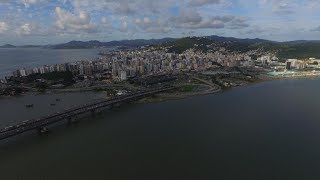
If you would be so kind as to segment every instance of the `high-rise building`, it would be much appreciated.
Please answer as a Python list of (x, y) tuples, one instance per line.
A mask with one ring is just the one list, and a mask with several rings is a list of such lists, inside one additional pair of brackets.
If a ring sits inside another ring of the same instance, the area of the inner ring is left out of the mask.
[(127, 72), (125, 71), (121, 71), (120, 76), (120, 80), (123, 81), (127, 80)]
[(45, 74), (45, 68), (44, 67), (40, 67), (39, 70), (40, 74)]
[(27, 76), (26, 71), (25, 69), (20, 69), (19, 72), (19, 76), (23, 77)]
[(291, 70), (291, 64), (293, 64), (289, 61), (287, 61), (286, 64), (286, 68), (287, 70)]
[(84, 67), (81, 63), (79, 67), (79, 73), (80, 75), (84, 75)]

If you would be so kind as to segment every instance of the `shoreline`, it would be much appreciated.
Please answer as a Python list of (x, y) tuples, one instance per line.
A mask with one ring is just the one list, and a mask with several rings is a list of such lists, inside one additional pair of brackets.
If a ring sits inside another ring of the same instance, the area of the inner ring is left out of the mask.
[(174, 93), (163, 93), (159, 94), (154, 97), (145, 98), (135, 102), (136, 104), (151, 103), (162, 102), (174, 100), (179, 100), (198, 96), (213, 95), (226, 92), (237, 88), (250, 86), (253, 85), (265, 82), (281, 80), (288, 80), (307, 79), (320, 78), (320, 75), (316, 75), (314, 76), (306, 76), (286, 77), (273, 77), (269, 76), (255, 81), (253, 82), (248, 82), (248, 83), (241, 86), (237, 86), (225, 88), (221, 88), (217, 90), (212, 90), (200, 92), (188, 93), (172, 94)]
[[(270, 81), (281, 80), (307, 79), (320, 78), (320, 75), (297, 76), (277, 76), (263, 75), (253, 82), (247, 82), (242, 85), (229, 87), (225, 88), (215, 88), (210, 85), (207, 84), (202, 82), (199, 84), (185, 84), (183, 85), (199, 86), (203, 85), (204, 86), (211, 87), (206, 90), (202, 91), (197, 91), (182, 93), (184, 92), (178, 92), (162, 93), (155, 96), (157, 97), (151, 97), (142, 99), (134, 102), (138, 104), (145, 103), (159, 102), (173, 100), (177, 100), (191, 97), (196, 96), (200, 96), (214, 94), (223, 93), (227, 91), (231, 90), (235, 88), (248, 86), (256, 84)], [(5, 99), (16, 98), (31, 95), (44, 95), (67, 94), (80, 93), (97, 92), (91, 88), (86, 89), (88, 90), (78, 90), (80, 89), (72, 90), (69, 89), (65, 90), (57, 90), (53, 89), (46, 92), (27, 92), (19, 95), (13, 96), (0, 96), (0, 101), (1, 99)], [(181, 84), (178, 88), (182, 88)]]

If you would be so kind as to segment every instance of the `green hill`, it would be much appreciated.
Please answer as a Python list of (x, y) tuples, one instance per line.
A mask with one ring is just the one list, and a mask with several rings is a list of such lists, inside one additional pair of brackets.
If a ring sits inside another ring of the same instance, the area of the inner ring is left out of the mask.
[(247, 52), (251, 50), (256, 50), (258, 49), (266, 51), (276, 52), (276, 53), (280, 59), (286, 59), (291, 58), (304, 59), (312, 57), (320, 59), (320, 41), (307, 41), (281, 42), (275, 42), (271, 41), (261, 42), (248, 42), (230, 41), (226, 42), (211, 40), (207, 38), (201, 37), (185, 37), (187, 38), (182, 38), (172, 42), (166, 43), (159, 45), (162, 47), (166, 47), (169, 52), (181, 53), (189, 49), (193, 48), (198, 51), (206, 52), (211, 49), (219, 47), (225, 47), (228, 51), (233, 52), (239, 52), (243, 53)]
[(207, 47), (213, 43), (214, 42), (206, 38), (192, 37), (187, 37), (185, 38), (177, 39), (176, 41), (165, 43), (159, 46), (166, 47), (167, 47), (169, 52), (182, 53), (187, 50), (193, 48), (197, 50), (206, 52), (209, 48)]

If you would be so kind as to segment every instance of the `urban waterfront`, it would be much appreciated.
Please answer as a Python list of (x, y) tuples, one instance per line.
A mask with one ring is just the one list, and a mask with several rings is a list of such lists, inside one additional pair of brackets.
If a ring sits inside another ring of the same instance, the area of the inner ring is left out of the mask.
[[(120, 108), (105, 112), (95, 118), (90, 118), (73, 126), (52, 129), (51, 133), (46, 136), (33, 135), (19, 138), (16, 143), (1, 143), (0, 156), (1, 178), (6, 179), (174, 179), (318, 179), (320, 174), (316, 168), (320, 161), (319, 124), (320, 115), (318, 112), (320, 97), (317, 95), (320, 89), (320, 79), (301, 79), (299, 80), (284, 80), (270, 81), (244, 87), (236, 88), (216, 95), (198, 96), (185, 99), (157, 103), (124, 105)], [(19, 115), (18, 108), (15, 117)], [(21, 118), (27, 116), (21, 113)], [(67, 100), (72, 104), (72, 99)], [(7, 120), (2, 119), (3, 123)]]
[(48, 64), (48, 65), (52, 65), (61, 63), (72, 62), (82, 60), (91, 60), (98, 56), (99, 49), (58, 49), (32, 48), (0, 48), (0, 79), (5, 76), (12, 75), (12, 71), (23, 67), (27, 68), (31, 68)]

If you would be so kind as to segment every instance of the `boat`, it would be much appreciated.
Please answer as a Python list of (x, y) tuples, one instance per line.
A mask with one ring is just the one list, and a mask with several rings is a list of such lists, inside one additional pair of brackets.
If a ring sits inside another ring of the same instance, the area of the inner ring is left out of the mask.
[(58, 98), (56, 100), (57, 102), (62, 100)]
[(57, 104), (52, 103), (49, 105), (54, 106)]
[(29, 105), (25, 105), (27, 109), (28, 108), (33, 108), (34, 106), (34, 104), (27, 104)]

